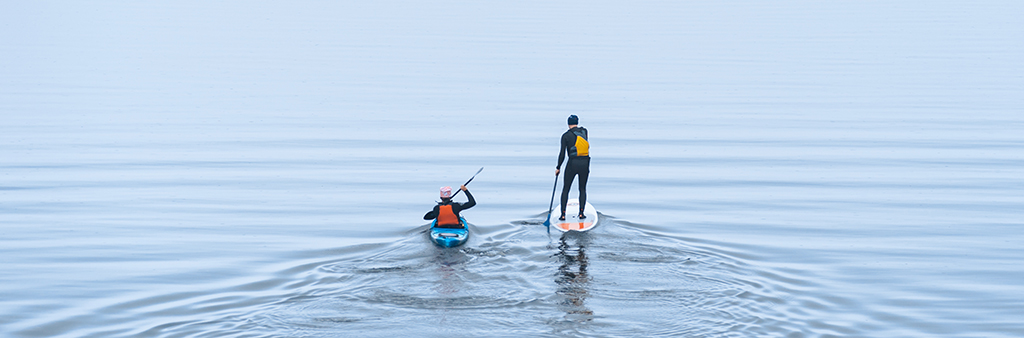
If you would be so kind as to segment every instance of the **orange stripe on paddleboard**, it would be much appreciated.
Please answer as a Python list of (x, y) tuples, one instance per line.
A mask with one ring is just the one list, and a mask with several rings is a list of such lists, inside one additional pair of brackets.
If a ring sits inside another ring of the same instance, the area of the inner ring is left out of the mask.
[(555, 225), (562, 229), (567, 230), (582, 230), (587, 227), (591, 226), (594, 223), (590, 222), (575, 222), (571, 223), (558, 223)]

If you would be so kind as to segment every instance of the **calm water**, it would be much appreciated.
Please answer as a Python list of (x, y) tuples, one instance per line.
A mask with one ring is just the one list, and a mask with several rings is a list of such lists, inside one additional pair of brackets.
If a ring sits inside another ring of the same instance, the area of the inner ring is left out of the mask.
[[(87, 4), (35, 1), (0, 6), (0, 337), (390, 337), (403, 336), (1024, 337), (1024, 150), (1024, 2), (1000, 1), (962, 3), (857, 1), (603, 2), (299, 2), (111, 1)], [(593, 158), (589, 199), (601, 213), (601, 225), (587, 234), (549, 234), (541, 223), (547, 211), (559, 136), (572, 113), (590, 130)], [(433, 206), (439, 186), (460, 184), (481, 166), (486, 168), (469, 187), (481, 204), (463, 213), (472, 224), (470, 242), (456, 249), (440, 249), (427, 241), (422, 215)]]

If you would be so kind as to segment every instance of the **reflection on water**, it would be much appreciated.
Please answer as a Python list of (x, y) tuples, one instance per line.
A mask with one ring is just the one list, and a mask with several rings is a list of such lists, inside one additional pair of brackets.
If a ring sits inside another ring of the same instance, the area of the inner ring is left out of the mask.
[[(441, 299), (449, 299), (459, 294), (465, 287), (465, 282), (462, 274), (465, 270), (465, 264), (468, 257), (460, 250), (452, 248), (438, 248), (436, 259), (437, 266), (436, 271), (438, 279), (433, 289)], [(448, 324), (453, 305), (446, 302), (439, 302), (439, 306), (437, 314), (440, 317), (438, 323), (442, 325)]]
[(588, 233), (577, 233), (567, 232), (562, 235), (559, 242), (558, 251), (555, 255), (559, 260), (561, 264), (556, 275), (555, 281), (557, 285), (557, 294), (563, 298), (559, 303), (560, 309), (566, 312), (565, 319), (577, 322), (588, 322), (593, 320), (594, 312), (586, 306), (586, 301), (589, 296), (589, 288), (591, 279), (587, 272), (588, 266), (588, 258), (586, 254), (586, 246), (589, 241)]
[(443, 249), (439, 248), (436, 257), (437, 269), (436, 269), (439, 279), (434, 289), (439, 295), (450, 295), (458, 293), (463, 286), (464, 282), (459, 273), (465, 269), (465, 264), (468, 258), (467, 255), (460, 250), (454, 249)]

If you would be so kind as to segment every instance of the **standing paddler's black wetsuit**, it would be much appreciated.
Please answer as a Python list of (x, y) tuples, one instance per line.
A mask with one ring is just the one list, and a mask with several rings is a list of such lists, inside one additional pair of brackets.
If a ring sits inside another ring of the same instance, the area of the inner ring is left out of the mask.
[(579, 215), (583, 215), (587, 197), (586, 190), (587, 181), (589, 176), (589, 166), (590, 162), (589, 151), (588, 133), (585, 128), (577, 126), (565, 132), (561, 137), (561, 147), (556, 168), (560, 168), (567, 154), (568, 156), (568, 162), (566, 163), (563, 188), (561, 196), (561, 216), (565, 215), (567, 202), (571, 185), (575, 176), (579, 175)]

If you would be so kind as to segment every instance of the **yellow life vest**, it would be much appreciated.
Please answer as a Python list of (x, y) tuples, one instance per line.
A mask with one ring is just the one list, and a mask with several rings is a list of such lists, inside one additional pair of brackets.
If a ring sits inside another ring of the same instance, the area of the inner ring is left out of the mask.
[(587, 130), (580, 128), (572, 131), (576, 136), (576, 141), (574, 145), (569, 148), (569, 156), (589, 156), (589, 143), (587, 139)]

